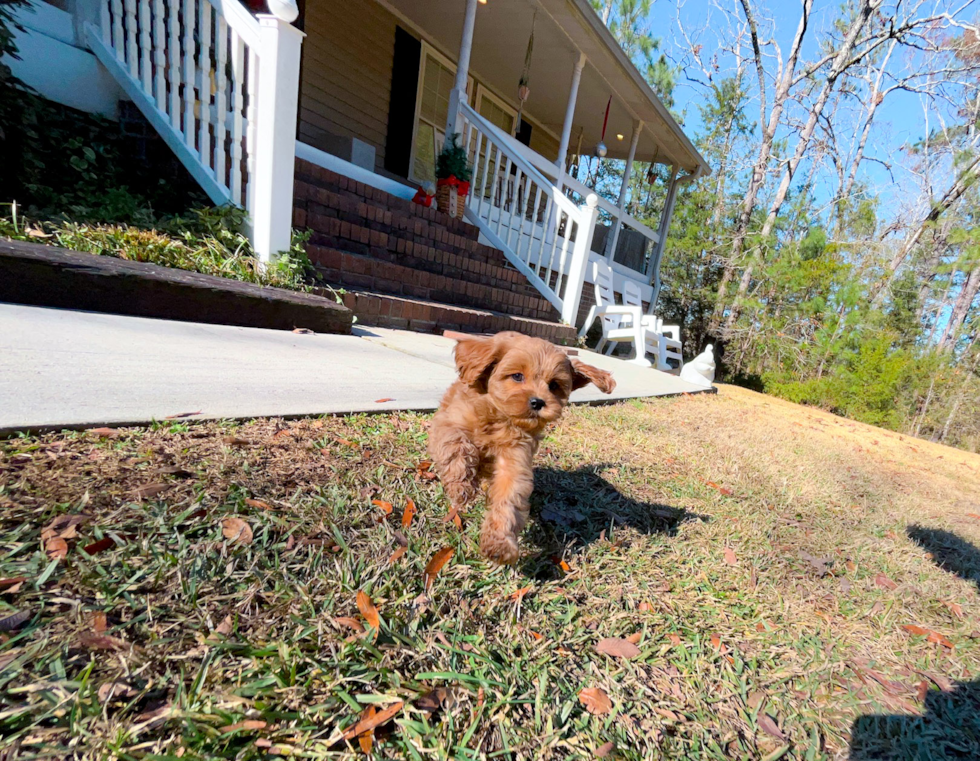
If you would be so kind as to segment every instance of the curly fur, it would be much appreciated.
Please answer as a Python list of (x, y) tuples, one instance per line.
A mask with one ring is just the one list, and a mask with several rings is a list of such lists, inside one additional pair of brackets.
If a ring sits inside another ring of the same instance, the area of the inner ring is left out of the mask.
[(546, 341), (506, 331), (490, 338), (472, 338), (459, 341), (454, 352), (459, 379), (448, 389), (429, 429), (429, 452), (447, 494), (455, 508), (464, 509), (478, 497), (482, 480), (488, 480), (488, 506), (481, 530), (480, 548), (487, 558), (505, 565), (518, 559), (518, 537), (527, 522), (530, 496), (533, 489), (533, 457), (548, 425), (560, 419), (572, 391), (593, 382), (603, 393), (611, 393), (616, 384), (609, 373), (569, 358), (563, 351)]

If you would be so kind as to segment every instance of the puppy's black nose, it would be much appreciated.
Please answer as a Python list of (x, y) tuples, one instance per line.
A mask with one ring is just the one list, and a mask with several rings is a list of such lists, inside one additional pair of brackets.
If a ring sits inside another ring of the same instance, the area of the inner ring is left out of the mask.
[(529, 401), (529, 405), (533, 411), (539, 411), (546, 406), (546, 402), (542, 399), (537, 397), (532, 397)]

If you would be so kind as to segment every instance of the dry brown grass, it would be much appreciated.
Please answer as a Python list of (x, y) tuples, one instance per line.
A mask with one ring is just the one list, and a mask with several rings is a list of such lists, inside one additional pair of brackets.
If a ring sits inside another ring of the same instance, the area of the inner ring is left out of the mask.
[[(417, 758), (587, 758), (609, 741), (617, 758), (980, 758), (980, 517), (980, 457), (898, 435), (725, 385), (719, 394), (575, 409), (546, 441), (539, 459), (532, 525), (524, 536), (525, 558), (516, 570), (492, 570), (476, 554), (479, 511), (465, 516), (462, 532), (443, 520), (447, 506), (440, 486), (416, 467), (424, 455), (426, 417), (401, 415), (243, 424), (165, 425), (108, 438), (85, 432), (12, 440), (0, 445), (0, 577), (27, 577), (18, 591), (0, 595), (0, 619), (14, 610), (29, 612), (30, 620), (0, 638), (0, 750), (18, 743), (27, 758), (260, 758), (272, 751), (316, 758), (364, 754), (341, 736), (368, 706), (403, 706), (377, 731), (383, 756)], [(86, 514), (61, 561), (47, 558), (40, 533), (56, 515)], [(380, 612), (380, 633), (357, 639), (338, 616), (362, 620), (356, 591), (366, 591)], [(636, 638), (640, 655), (625, 661), (595, 651), (602, 637)], [(444, 546), (455, 553), (425, 595), (422, 568)], [(613, 712), (593, 716), (577, 697), (587, 687), (607, 692)], [(110, 635), (126, 642), (121, 652), (100, 650), (90, 634), (101, 613)], [(246, 521), (254, 537), (249, 545), (221, 533), (223, 517)], [(89, 558), (81, 548), (107, 535), (115, 546)], [(419, 509), (409, 528), (400, 527), (401, 509), (410, 497)], [(97, 694), (115, 681), (132, 691), (119, 700)], [(142, 498), (138, 489), (155, 483), (167, 488)], [(395, 504), (387, 519), (372, 498)], [(404, 537), (405, 556), (389, 559)]]

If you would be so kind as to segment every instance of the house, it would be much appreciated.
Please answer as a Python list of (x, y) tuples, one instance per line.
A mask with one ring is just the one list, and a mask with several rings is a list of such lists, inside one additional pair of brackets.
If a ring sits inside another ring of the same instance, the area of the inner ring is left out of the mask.
[[(655, 307), (660, 286), (659, 267), (677, 186), (707, 173), (708, 166), (585, 0), (205, 0), (60, 0), (64, 9), (44, 8), (48, 35), (60, 13), (63, 40), (102, 76), (103, 104), (117, 88), (135, 103), (215, 202), (240, 204), (249, 212), (251, 239), (265, 261), (289, 245), (290, 223), (313, 230), (309, 254), (328, 280), (348, 290), (345, 300), (365, 323), (399, 325), (420, 329), (496, 330), (511, 327), (558, 340), (571, 340), (591, 303), (590, 260), (606, 259), (620, 284), (626, 278), (640, 284), (645, 305)], [(411, 202), (421, 184), (434, 178), (435, 157), (451, 133), (458, 133), (475, 169), (461, 220)], [(636, 160), (669, 166), (664, 207), (655, 230), (627, 214), (628, 178)], [(624, 160), (628, 168), (617, 203), (597, 196), (574, 168), (604, 149), (605, 160)], [(26, 54), (17, 74), (30, 83), (32, 70), (43, 69), (51, 79), (57, 60), (31, 60), (32, 45), (20, 45)]]

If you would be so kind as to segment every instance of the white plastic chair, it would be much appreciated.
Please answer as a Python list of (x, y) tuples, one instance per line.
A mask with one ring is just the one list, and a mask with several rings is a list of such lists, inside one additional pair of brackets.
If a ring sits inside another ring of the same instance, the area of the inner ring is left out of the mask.
[(634, 355), (630, 362), (647, 367), (651, 366), (644, 353), (645, 341), (642, 306), (622, 304), (616, 304), (613, 286), (613, 273), (611, 267), (603, 261), (593, 260), (592, 269), (596, 303), (590, 309), (585, 322), (579, 333), (579, 337), (584, 337), (594, 321), (598, 316), (602, 329), (602, 336), (595, 350), (601, 353), (608, 343), (606, 353), (610, 355), (618, 343), (626, 342), (633, 343)]
[[(679, 371), (683, 363), (679, 326), (673, 325), (664, 325), (662, 319), (652, 314), (644, 314), (641, 318), (641, 323), (644, 328), (644, 342), (645, 353), (654, 355), (656, 359), (656, 369), (664, 371)], [(642, 295), (639, 285), (634, 281), (626, 279), (623, 285), (623, 304), (637, 306), (642, 310)], [(670, 360), (676, 361), (676, 367), (670, 364)]]

